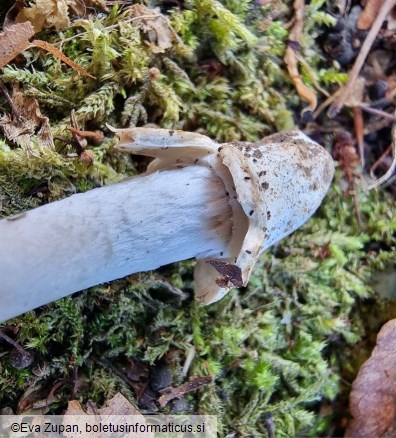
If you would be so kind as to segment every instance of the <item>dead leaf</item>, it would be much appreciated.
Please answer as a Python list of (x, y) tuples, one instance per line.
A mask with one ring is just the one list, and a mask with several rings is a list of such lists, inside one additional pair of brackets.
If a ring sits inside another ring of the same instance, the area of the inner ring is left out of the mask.
[(94, 7), (98, 7), (103, 10), (108, 11), (105, 0), (36, 0), (35, 4), (29, 7), (25, 7), (23, 3), (18, 0), (12, 8), (8, 11), (6, 19), (8, 24), (11, 24), (10, 20), (17, 23), (21, 23), (29, 21), (33, 24), (36, 33), (46, 28), (54, 27), (58, 30), (63, 30), (70, 26), (70, 15), (72, 14), (79, 17), (84, 16)]
[(9, 26), (0, 35), (0, 69), (6, 65), (12, 60), (20, 53), (27, 49), (30, 45), (30, 39), (34, 34), (34, 28), (30, 22), (21, 23)]
[(80, 403), (76, 400), (72, 400), (68, 401), (68, 406), (66, 412), (65, 411), (64, 415), (87, 415), (87, 411), (83, 409), (83, 408)]
[(130, 403), (128, 399), (118, 392), (111, 399), (107, 400), (102, 408), (97, 408), (95, 404), (91, 403), (84, 408), (77, 400), (70, 400), (66, 411), (63, 415), (142, 415), (140, 411), (131, 403)]
[(37, 137), (39, 141), (39, 145), (44, 148), (54, 149), (54, 145), (50, 129), (49, 119), (41, 114), (38, 102), (34, 98), (26, 96), (16, 85), (13, 90), (12, 99), (16, 110), (19, 116), (19, 121), (16, 117), (5, 114), (0, 118), (0, 127), (2, 128), (7, 139), (15, 143), (30, 153), (34, 153), (34, 148), (30, 137), (37, 132)]
[(378, 334), (376, 344), (371, 356), (361, 367), (357, 377), (353, 383), (352, 390), (350, 396), (350, 410), (353, 417), (344, 436), (349, 437), (381, 437), (391, 431), (396, 429), (396, 319), (393, 319), (384, 325)]
[(16, 413), (19, 415), (25, 414), (28, 415), (44, 415), (49, 411), (49, 406), (56, 398), (53, 389), (54, 385), (53, 382), (39, 382), (35, 381), (25, 388), (23, 395), (19, 399)]
[(364, 94), (366, 85), (366, 81), (364, 77), (360, 76), (356, 79), (352, 85), (351, 92), (350, 92), (345, 100), (345, 105), (351, 107), (355, 107), (360, 105), (363, 101)]
[(104, 11), (108, 11), (107, 5), (106, 4), (106, 0), (80, 0), (76, 1), (76, 0), (75, 1), (69, 4), (70, 11), (75, 15), (80, 17), (84, 17), (88, 15), (87, 11), (93, 7), (98, 7)]
[(163, 53), (166, 49), (170, 48), (175, 37), (174, 32), (167, 18), (161, 14), (159, 8), (151, 9), (141, 4), (134, 4), (130, 9), (131, 16), (136, 18), (139, 26), (147, 35), (149, 40), (147, 43), (151, 48), (154, 53)]
[(36, 3), (29, 7), (24, 7), (16, 17), (16, 22), (19, 23), (30, 21), (34, 27), (36, 33), (40, 32), (43, 28), (55, 27), (58, 30), (63, 30), (70, 26), (70, 22), (68, 12), (68, 4), (74, 3), (74, 0), (36, 0)]
[(100, 415), (142, 415), (141, 412), (120, 393), (116, 393), (114, 397), (107, 401), (104, 406), (99, 411)]
[[(84, 430), (86, 422), (84, 418), (80, 419), (71, 419), (66, 416), (90, 415), (97, 417), (96, 421), (104, 423), (108, 422), (106, 418), (108, 416), (121, 416), (119, 417), (112, 417), (110, 422), (114, 423), (120, 422), (123, 426), (125, 423), (125, 416), (138, 416), (142, 418), (138, 420), (140, 424), (145, 424), (146, 421), (142, 413), (125, 397), (120, 393), (116, 393), (111, 399), (107, 400), (102, 408), (98, 408), (92, 402), (87, 404), (85, 408), (76, 400), (72, 400), (68, 402), (68, 408), (64, 414), (63, 423), (64, 427), (70, 424), (77, 424), (81, 421), (80, 429)], [(92, 433), (84, 433), (84, 437), (91, 438), (104, 438), (109, 435), (105, 433), (90, 432)], [(63, 432), (63, 435), (70, 438), (76, 435), (73, 433)], [(136, 437), (137, 435), (133, 433), (125, 433), (123, 437)], [(146, 436), (152, 438), (154, 434), (147, 432)], [(91, 421), (93, 425), (95, 420)]]
[(95, 79), (97, 79), (66, 56), (54, 46), (47, 42), (39, 40), (33, 40), (31, 43), (29, 40), (35, 33), (32, 25), (29, 21), (22, 23), (8, 26), (2, 34), (0, 34), (0, 69), (2, 68), (15, 58), (18, 54), (31, 47), (38, 47), (51, 53), (56, 57), (83, 75)]

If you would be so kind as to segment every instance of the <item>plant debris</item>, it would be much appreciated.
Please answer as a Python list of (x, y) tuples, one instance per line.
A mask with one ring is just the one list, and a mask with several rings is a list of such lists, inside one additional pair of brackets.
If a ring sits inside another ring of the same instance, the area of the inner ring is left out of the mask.
[(30, 22), (26, 22), (6, 27), (4, 31), (0, 36), (0, 69), (2, 68), (15, 58), (18, 54), (23, 52), (25, 50), (30, 46), (30, 40), (35, 33), (34, 29)]
[(51, 0), (36, 0), (36, 2), (29, 7), (22, 8), (16, 18), (16, 22), (20, 23), (28, 21), (32, 24), (36, 33), (40, 32), (43, 28), (54, 27), (58, 30), (65, 30), (70, 24), (68, 12), (68, 0), (58, 0), (55, 2)]
[(396, 430), (396, 329), (396, 318), (386, 323), (381, 329), (377, 337), (376, 345), (370, 357), (361, 367), (358, 375), (353, 383), (350, 398), (350, 410), (353, 417), (349, 424), (345, 434), (346, 437), (380, 437), (387, 436)]
[[(330, 121), (323, 110), (335, 102), (366, 36), (357, 26), (363, 2), (330, 1), (292, 2), (259, 0), (221, 0), (161, 1), (144, 6), (116, 0), (4, 1), (0, 1), (0, 16), (4, 21), (0, 42), (1, 117), (12, 136), (0, 132), (0, 216), (7, 217), (80, 192), (122, 180), (145, 170), (148, 161), (116, 153), (105, 123), (118, 127), (146, 125), (201, 132), (220, 142), (255, 141), (278, 130), (300, 128), (335, 154), (340, 164), (331, 191), (315, 216), (301, 229), (262, 256), (247, 287), (236, 290), (217, 303), (204, 309), (193, 303), (193, 261), (187, 261), (99, 286), (26, 314), (7, 323), (7, 335), (35, 358), (31, 365), (17, 369), (8, 343), (0, 342), (0, 407), (20, 413), (57, 413), (66, 410), (69, 401), (78, 400), (87, 412), (93, 412), (119, 392), (145, 412), (180, 412), (218, 415), (219, 436), (319, 436), (344, 434), (350, 386), (367, 351), (371, 333), (378, 331), (367, 324), (374, 318), (381, 323), (394, 317), (396, 299), (379, 297), (372, 289), (373, 275), (393, 269), (396, 257), (395, 180), (392, 176), (381, 188), (367, 192), (362, 181), (370, 172), (378, 179), (392, 166), (392, 125), (395, 121), (394, 17), (388, 13), (358, 75), (362, 94), (348, 93), (353, 110), (346, 108)], [(65, 66), (49, 52), (28, 48), (40, 28), (40, 41), (47, 42), (98, 79), (92, 80)], [(160, 391), (170, 387), (179, 388), (192, 378), (212, 375), (212, 382), (159, 406)], [(91, 166), (82, 163), (74, 141), (90, 142), (89, 132), (102, 131), (104, 140), (90, 149), (94, 156)], [(298, 92), (293, 76), (316, 96), (318, 107), (308, 124), (300, 111), (315, 103)], [(11, 139), (21, 126), (24, 141)], [(48, 137), (39, 134), (48, 117)], [(372, 30), (379, 13), (365, 24)], [(76, 123), (70, 130), (70, 114), (73, 109)], [(31, 14), (32, 25), (26, 21), (25, 13)], [(386, 3), (369, 0), (370, 6)], [(57, 141), (60, 136), (74, 144)]]
[(166, 49), (172, 48), (172, 43), (175, 39), (175, 34), (169, 22), (164, 15), (161, 14), (159, 8), (155, 9), (151, 9), (141, 4), (136, 4), (130, 7), (130, 13), (133, 18), (137, 20), (138, 26), (147, 34), (148, 38), (147, 44), (151, 47), (153, 53), (164, 53)]
[(328, 117), (333, 118), (338, 114), (345, 102), (345, 100), (350, 94), (354, 84), (373, 44), (384, 22), (393, 9), (396, 5), (396, 0), (384, 0), (381, 4), (379, 11), (362, 46), (361, 46), (359, 54), (350, 72), (347, 84), (342, 88), (340, 93), (328, 110)]
[(17, 343), (8, 336), (2, 331), (0, 331), (0, 339), (6, 342), (14, 347), (11, 353), (10, 361), (15, 368), (20, 369), (26, 368), (30, 366), (34, 360), (34, 356), (23, 348)]
[(42, 115), (37, 100), (28, 96), (15, 84), (12, 96), (13, 108), (16, 113), (13, 117), (5, 113), (0, 120), (0, 126), (3, 131), (6, 138), (21, 147), (25, 150), (32, 154), (34, 150), (31, 140), (31, 135), (37, 132), (37, 137), (42, 148), (54, 149), (54, 145), (51, 133), (49, 121), (48, 117)]
[[(146, 421), (141, 412), (123, 395), (118, 391), (112, 398), (106, 400), (102, 408), (98, 408), (95, 403), (88, 402), (84, 408), (78, 400), (70, 400), (68, 403), (68, 407), (64, 415), (62, 424), (66, 427), (71, 424), (79, 424), (80, 419), (73, 419), (69, 416), (91, 415), (96, 417), (98, 423), (102, 417), (104, 419), (108, 416), (117, 416), (115, 420), (121, 424), (125, 424), (125, 416), (138, 416), (140, 424), (145, 424)], [(90, 433), (84, 433), (84, 437), (105, 437), (106, 433), (88, 432)], [(63, 435), (70, 438), (75, 437), (75, 433), (70, 433), (66, 430)], [(86, 421), (82, 420), (81, 429), (83, 431)], [(152, 437), (155, 435), (148, 432), (147, 437)]]
[(74, 110), (72, 110), (70, 116), (71, 124), (68, 128), (72, 135), (72, 139), (67, 138), (59, 136), (56, 136), (55, 139), (59, 140), (66, 144), (71, 144), (76, 150), (80, 161), (88, 166), (92, 165), (94, 161), (94, 153), (87, 149), (88, 140), (93, 144), (98, 145), (102, 143), (104, 138), (103, 132), (98, 130), (96, 131), (82, 131), (79, 129), (79, 125), (76, 119)]
[(63, 415), (124, 415), (122, 416), (131, 415), (142, 415), (140, 411), (124, 396), (118, 392), (112, 398), (107, 400), (104, 404), (102, 408), (98, 408), (95, 404), (91, 402), (86, 404), (85, 408), (81, 405), (79, 401), (75, 400), (70, 400), (66, 411)]
[(22, 23), (8, 26), (0, 36), (0, 69), (6, 65), (18, 55), (27, 49), (33, 47), (37, 47), (51, 53), (59, 59), (64, 62), (84, 76), (90, 77), (92, 79), (97, 79), (66, 56), (59, 50), (50, 43), (36, 39), (31, 42), (28, 40), (36, 33), (29, 21)]
[(196, 377), (192, 378), (186, 383), (175, 388), (169, 388), (162, 391), (162, 394), (159, 399), (159, 405), (162, 407), (166, 405), (170, 401), (176, 398), (180, 398), (185, 394), (189, 392), (197, 390), (203, 386), (212, 383), (214, 377), (210, 376), (203, 377)]
[(290, 33), (284, 59), (285, 63), (287, 66), (289, 74), (295, 85), (298, 93), (303, 99), (309, 103), (308, 109), (312, 112), (316, 109), (317, 103), (317, 98), (315, 92), (309, 87), (304, 84), (298, 70), (298, 64), (296, 56), (296, 52), (299, 48), (300, 44), (300, 39), (304, 24), (304, 0), (295, 0), (293, 5), (295, 12), (295, 21), (292, 29)]
[(221, 275), (216, 281), (217, 284), (222, 287), (227, 287), (228, 283), (232, 283), (236, 287), (242, 287), (243, 285), (241, 268), (235, 265), (217, 260), (209, 260), (205, 263), (207, 263), (214, 267)]

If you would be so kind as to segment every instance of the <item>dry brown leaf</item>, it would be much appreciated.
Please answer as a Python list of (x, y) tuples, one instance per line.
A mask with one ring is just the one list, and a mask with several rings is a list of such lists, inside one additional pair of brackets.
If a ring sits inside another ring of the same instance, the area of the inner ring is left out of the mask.
[(363, 101), (364, 93), (366, 85), (366, 81), (364, 77), (359, 75), (352, 85), (351, 90), (344, 102), (346, 106), (353, 107), (359, 106)]
[(33, 25), (36, 33), (41, 31), (44, 28), (54, 27), (58, 30), (66, 29), (70, 24), (68, 13), (68, 4), (74, 4), (74, 0), (36, 0), (36, 3), (30, 7), (26, 7), (20, 11), (16, 18), (16, 22), (19, 23), (30, 21)]
[(42, 115), (37, 101), (34, 98), (26, 96), (16, 85), (13, 90), (12, 99), (16, 110), (19, 116), (19, 120), (7, 114), (3, 115), (0, 121), (0, 127), (2, 128), (7, 139), (14, 142), (25, 150), (30, 153), (34, 153), (34, 148), (30, 137), (37, 132), (37, 137), (39, 141), (39, 145), (44, 148), (54, 149), (54, 144), (50, 130), (49, 119)]
[(87, 405), (85, 409), (77, 400), (72, 400), (68, 402), (68, 407), (64, 415), (142, 415), (141, 412), (120, 393), (116, 393), (111, 399), (107, 400), (102, 408), (98, 408), (93, 404)]
[[(65, 416), (74, 415), (88, 415), (97, 416), (99, 422), (99, 415), (102, 423), (106, 423), (106, 416), (120, 416), (118, 421), (122, 424), (125, 424), (124, 416), (140, 416), (139, 423), (143, 424), (147, 422), (141, 412), (120, 393), (116, 393), (112, 398), (106, 401), (104, 406), (99, 409), (92, 403), (87, 403), (86, 408), (83, 408), (77, 400), (72, 400), (68, 402), (68, 408), (64, 414)], [(109, 436), (104, 433), (99, 435), (95, 432), (90, 433), (84, 433), (84, 437), (91, 438), (95, 438)], [(78, 424), (80, 420), (76, 419), (70, 420), (70, 418), (64, 417), (63, 424), (65, 426), (69, 424)], [(76, 435), (72, 433), (63, 432), (63, 435), (70, 438)], [(86, 421), (81, 418), (81, 430), (84, 430)], [(130, 433), (132, 434), (124, 434), (123, 437), (135, 437), (138, 435)], [(150, 438), (154, 437), (154, 434), (147, 432), (146, 436)]]
[(70, 11), (75, 15), (81, 17), (83, 17), (87, 15), (87, 13), (88, 9), (92, 9), (92, 7), (98, 7), (104, 10), (108, 10), (105, 0), (75, 0), (75, 1), (69, 4)]
[(35, 4), (29, 7), (24, 7), (19, 10), (14, 20), (19, 23), (30, 21), (33, 25), (36, 33), (45, 28), (55, 27), (58, 30), (63, 30), (70, 26), (70, 20), (69, 15), (72, 14), (79, 16), (86, 16), (88, 9), (92, 9), (92, 7), (98, 7), (104, 10), (107, 10), (107, 8), (105, 0), (36, 0)]
[(34, 40), (30, 43), (29, 39), (33, 36), (35, 32), (31, 23), (27, 21), (28, 22), (8, 26), (2, 34), (0, 34), (0, 69), (2, 68), (15, 58), (18, 54), (31, 47), (38, 47), (51, 53), (56, 57), (83, 75), (95, 79), (97, 79), (66, 56), (54, 46), (47, 42), (39, 40)]
[(130, 7), (130, 12), (133, 17), (137, 18), (138, 24), (141, 29), (147, 33), (149, 39), (148, 43), (154, 53), (163, 53), (166, 49), (170, 48), (175, 37), (174, 32), (167, 18), (159, 12), (159, 8), (151, 9), (141, 4), (136, 4)]
[(396, 318), (383, 325), (377, 337), (376, 345), (370, 357), (361, 367), (357, 377), (353, 383), (352, 390), (350, 396), (350, 410), (353, 417), (345, 434), (346, 437), (381, 437), (396, 429)]
[(6, 65), (20, 53), (27, 49), (30, 45), (29, 39), (35, 34), (33, 27), (30, 22), (23, 23), (12, 25), (7, 27), (4, 32), (0, 34), (0, 69)]
[(80, 403), (76, 400), (71, 400), (69, 401), (68, 402), (68, 406), (66, 412), (65, 411), (64, 415), (87, 415), (87, 411), (84, 410)]
[(116, 393), (114, 397), (106, 401), (105, 405), (99, 410), (100, 415), (142, 415), (141, 412), (120, 393)]

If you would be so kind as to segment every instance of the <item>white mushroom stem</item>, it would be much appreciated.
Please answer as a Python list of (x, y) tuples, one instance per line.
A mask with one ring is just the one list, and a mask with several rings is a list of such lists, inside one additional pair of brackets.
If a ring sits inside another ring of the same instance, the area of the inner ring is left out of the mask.
[(229, 256), (228, 244), (231, 232), (231, 209), (223, 182), (210, 167), (192, 166), (180, 169), (166, 170), (133, 178), (121, 183), (97, 189), (37, 208), (15, 217), (0, 220), (0, 322), (80, 290), (134, 273), (155, 269), (166, 264), (195, 257), (200, 258), (221, 258)]
[(334, 167), (331, 157), (323, 148), (298, 130), (275, 134), (257, 142), (233, 142), (220, 145), (200, 134), (161, 129), (131, 128), (114, 130), (119, 138), (118, 150), (154, 157), (145, 174), (122, 183), (94, 190), (30, 211), (23, 216), (0, 220), (0, 322), (69, 294), (103, 282), (114, 280), (136, 272), (154, 269), (165, 264), (194, 257), (198, 258), (194, 274), (196, 299), (206, 305), (219, 300), (233, 287), (246, 286), (255, 263), (262, 251), (291, 233), (306, 221), (317, 209), (326, 193), (333, 177)]

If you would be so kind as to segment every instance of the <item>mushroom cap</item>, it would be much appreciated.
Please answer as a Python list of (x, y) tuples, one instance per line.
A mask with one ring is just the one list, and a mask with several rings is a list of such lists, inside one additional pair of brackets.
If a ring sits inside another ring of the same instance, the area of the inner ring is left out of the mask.
[[(221, 160), (229, 169), (233, 179), (239, 203), (249, 221), (247, 232), (238, 228), (238, 224), (234, 225), (233, 240), (242, 242), (238, 249), (232, 242), (234, 258), (227, 261), (227, 265), (217, 265), (212, 260), (209, 264), (202, 261), (198, 261), (195, 278), (196, 284), (196, 297), (206, 304), (214, 302), (222, 298), (230, 288), (246, 285), (259, 255), (266, 249), (294, 231), (309, 219), (317, 209), (328, 190), (334, 174), (334, 163), (327, 151), (300, 131), (289, 131), (269, 136), (256, 143), (235, 142), (222, 145), (220, 152)], [(230, 265), (240, 269), (240, 275), (236, 275), (235, 268), (230, 274)]]
[(230, 288), (245, 286), (260, 254), (266, 249), (291, 233), (308, 220), (317, 209), (328, 190), (334, 174), (334, 165), (331, 157), (324, 148), (299, 131), (288, 131), (269, 136), (256, 143), (244, 142), (233, 142), (219, 145), (203, 135), (172, 130), (141, 128), (131, 128), (122, 130), (114, 130), (120, 138), (118, 149), (140, 154), (156, 157), (149, 167), (151, 171), (178, 166), (199, 165), (213, 166), (222, 178), (229, 194), (233, 213), (233, 227), (230, 245), (230, 257), (222, 259), (198, 260), (195, 271), (195, 283), (196, 299), (205, 304), (214, 302), (222, 298)]

